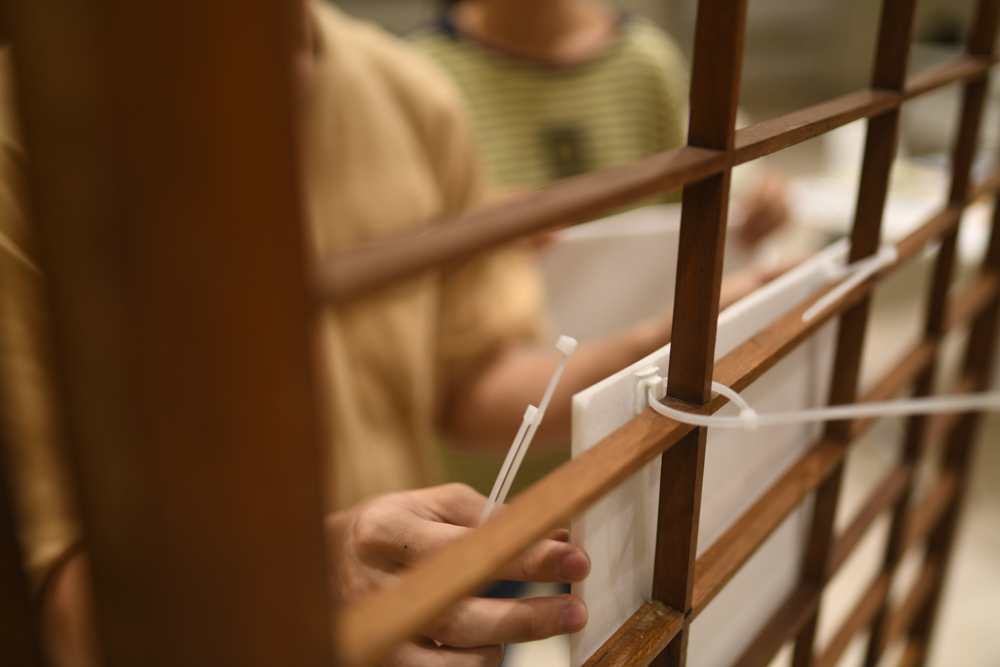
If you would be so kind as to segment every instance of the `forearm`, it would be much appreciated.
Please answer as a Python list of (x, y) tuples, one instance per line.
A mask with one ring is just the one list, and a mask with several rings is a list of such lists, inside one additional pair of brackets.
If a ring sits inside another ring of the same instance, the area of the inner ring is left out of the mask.
[[(471, 381), (457, 388), (450, 394), (445, 423), (447, 433), (458, 447), (483, 450), (503, 450), (509, 446), (529, 404), (538, 405), (560, 357), (557, 351), (521, 347), (509, 350)], [(633, 363), (669, 342), (671, 330), (669, 316), (635, 325), (623, 332), (592, 343), (581, 344), (568, 363), (532, 445), (539, 450), (551, 450), (567, 444), (570, 436), (571, 397), (576, 393)]]
[[(448, 396), (444, 425), (447, 433), (460, 448), (503, 451), (509, 446), (520, 424), (528, 404), (537, 405), (560, 358), (559, 352), (521, 348), (515, 348), (506, 353), (471, 380), (453, 389)], [(531, 446), (551, 450), (569, 443), (572, 395), (613, 374), (669, 343), (672, 329), (672, 312), (659, 318), (635, 325), (621, 333), (595, 342), (580, 345), (568, 364)], [(770, 269), (752, 267), (728, 276), (721, 286), (719, 307), (721, 311), (781, 274), (792, 265)]]

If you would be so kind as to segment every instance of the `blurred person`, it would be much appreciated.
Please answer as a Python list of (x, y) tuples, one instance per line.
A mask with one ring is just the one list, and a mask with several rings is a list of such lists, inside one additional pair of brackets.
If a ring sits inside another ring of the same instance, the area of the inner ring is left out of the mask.
[[(432, 271), (358, 302), (330, 307), (321, 320), (334, 437), (325, 455), (338, 463), (326, 502), (332, 593), (338, 600), (362, 598), (407, 562), (398, 562), (400, 536), (413, 535), (425, 542), (424, 554), (459, 536), (483, 508), (484, 499), (462, 485), (391, 495), (384, 493), (427, 486), (440, 479), (429, 447), (438, 432), (479, 447), (507, 446), (527, 403), (538, 399), (560, 355), (523, 347), (544, 329), (544, 305), (531, 253), (516, 245)], [(295, 59), (301, 90), (304, 179), (314, 247), (322, 255), (429, 225), (428, 221), (481, 206), (490, 196), (457, 93), (429, 66), (379, 29), (352, 21), (325, 4), (304, 4), (302, 42)], [(55, 424), (44, 358), (44, 316), (39, 306), (40, 273), (34, 269), (20, 183), (23, 158), (11, 117), (4, 116), (1, 181), (5, 187), (0, 214), (5, 232), (0, 264), (21, 273), (19, 282), (2, 282), (0, 303), (31, 313), (31, 331), (1, 340), (5, 409), (38, 387), (37, 433), (16, 433), (6, 454), (13, 474), (20, 533), (56, 665), (93, 665), (99, 662), (90, 609), (86, 553), (78, 546), (81, 532), (66, 493), (67, 484), (53, 434)], [(474, 660), (496, 664), (499, 644), (578, 630), (586, 621), (586, 608), (574, 596), (558, 596), (522, 603), (459, 602), (446, 625), (427, 628), (427, 640), (400, 647), (389, 663), (414, 666), (431, 659), (455, 665)], [(670, 337), (669, 315), (577, 351), (538, 440), (564, 444), (568, 438), (570, 395), (663, 345)], [(590, 567), (585, 553), (563, 542), (564, 533), (538, 547), (520, 569), (520, 578), (578, 582)], [(10, 94), (5, 89), (2, 106), (10, 108)], [(8, 325), (24, 320), (3, 316)]]
[[(673, 38), (647, 19), (591, 0), (445, 0), (438, 21), (410, 32), (410, 41), (451, 75), (468, 101), (490, 171), (504, 187), (513, 190), (540, 187), (566, 177), (622, 165), (686, 143), (688, 105), (688, 66)], [(740, 240), (750, 249), (787, 221), (788, 213), (784, 179), (775, 172), (764, 171), (747, 187), (741, 201), (741, 221), (733, 227)]]
[[(688, 65), (672, 37), (645, 18), (589, 0), (446, 0), (436, 22), (410, 31), (410, 42), (451, 76), (469, 105), (476, 134), (493, 177), (509, 192), (542, 187), (561, 179), (625, 164), (686, 143), (688, 108)], [(765, 170), (745, 195), (731, 218), (733, 232), (747, 253), (788, 220), (784, 178)], [(467, 482), (486, 493), (501, 459), (445, 447), (442, 454), (452, 478)], [(751, 268), (727, 281), (723, 289), (722, 308), (757, 287), (768, 277), (782, 272)], [(515, 488), (531, 483), (565, 461), (566, 455), (548, 454), (536, 447)], [(678, 199), (678, 191), (654, 199), (659, 202)], [(572, 393), (584, 387), (566, 382)]]

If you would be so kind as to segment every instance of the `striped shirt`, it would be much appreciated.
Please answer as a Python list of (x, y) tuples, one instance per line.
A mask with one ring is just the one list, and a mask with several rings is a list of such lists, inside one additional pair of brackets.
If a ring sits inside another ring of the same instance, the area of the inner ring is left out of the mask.
[(511, 57), (462, 34), (447, 19), (417, 29), (408, 36), (416, 47), (453, 77), (469, 103), (484, 156), (498, 182), (509, 189), (535, 188), (580, 173), (617, 166), (684, 143), (687, 122), (688, 68), (680, 50), (669, 36), (645, 18), (626, 13), (621, 19), (618, 40), (604, 54), (588, 62), (570, 66), (548, 66)]

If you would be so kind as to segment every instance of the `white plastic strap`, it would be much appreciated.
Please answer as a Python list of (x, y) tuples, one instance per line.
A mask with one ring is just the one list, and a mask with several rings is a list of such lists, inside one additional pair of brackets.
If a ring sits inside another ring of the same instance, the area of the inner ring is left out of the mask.
[(903, 416), (916, 414), (955, 413), (987, 411), (1000, 411), (1000, 392), (916, 398), (883, 402), (860, 403), (766, 414), (758, 414), (735, 392), (723, 385), (713, 382), (713, 389), (732, 400), (742, 409), (739, 417), (699, 415), (672, 408), (657, 401), (652, 387), (648, 391), (649, 404), (656, 412), (680, 422), (698, 426), (754, 430), (759, 425), (770, 425), (804, 423), (873, 417)]
[(569, 358), (577, 348), (577, 340), (567, 336), (561, 336), (556, 345), (562, 356), (550, 380), (539, 407), (529, 406), (524, 415), (521, 426), (512, 444), (499, 474), (495, 482), (489, 499), (481, 517), (480, 526), (498, 513), (504, 502), (515, 477), (538, 428)]
[(750, 431), (756, 430), (759, 423), (759, 418), (757, 412), (744, 400), (742, 396), (724, 384), (712, 381), (712, 386), (715, 391), (721, 395), (725, 396), (735, 403), (740, 409), (740, 414), (741, 424), (745, 430)]
[(843, 272), (847, 277), (842, 282), (821, 298), (802, 314), (802, 321), (807, 322), (814, 318), (840, 299), (846, 294), (885, 267), (896, 262), (898, 258), (898, 252), (895, 246), (882, 246), (877, 254), (861, 260), (843, 268)]
[(481, 516), (479, 526), (483, 525), (491, 515), (495, 502), (509, 474), (514, 461), (519, 451), (528, 427), (535, 421), (538, 411), (535, 406), (529, 405), (524, 415), (522, 423), (508, 452), (498, 476), (494, 484), (486, 506)]

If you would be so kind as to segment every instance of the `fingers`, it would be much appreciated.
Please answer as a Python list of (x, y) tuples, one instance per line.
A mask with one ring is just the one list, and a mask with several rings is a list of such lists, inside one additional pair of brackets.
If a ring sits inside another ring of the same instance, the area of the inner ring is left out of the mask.
[(571, 583), (581, 581), (589, 574), (591, 565), (589, 557), (581, 547), (569, 543), (552, 540), (543, 540), (533, 545), (499, 573), (498, 578), (523, 581), (540, 582)]
[(557, 528), (552, 531), (547, 537), (547, 539), (562, 542), (568, 542), (570, 534), (568, 529), (564, 528)]
[(438, 647), (428, 639), (421, 642), (407, 642), (381, 662), (382, 667), (498, 667), (503, 660), (503, 645), (484, 646), (473, 648), (455, 648), (447, 646)]
[[(397, 507), (389, 503), (376, 507), (360, 516), (354, 527), (356, 541), (365, 552), (369, 562), (390, 563), (397, 567), (411, 566), (447, 545), (467, 535), (471, 529), (464, 526), (477, 523), (485, 503), (483, 497), (469, 487), (458, 483), (397, 495), (398, 502), (408, 503), (409, 512), (400, 513)], [(582, 580), (590, 571), (590, 560), (579, 546), (568, 544), (568, 530), (558, 529), (550, 534), (553, 539), (542, 540), (528, 549), (497, 575), (507, 579), (569, 583)]]
[(465, 484), (453, 483), (410, 492), (413, 498), (420, 503), (423, 516), (428, 519), (445, 522), (460, 526), (471, 527), (477, 526), (488, 499)]
[[(399, 570), (413, 565), (468, 534), (472, 529), (461, 525), (476, 522), (485, 502), (482, 496), (465, 485), (453, 484), (406, 493), (384, 496), (368, 504), (353, 523), (350, 544), (368, 574), (366, 581), (367, 588), (376, 587)], [(555, 539), (542, 540), (527, 549), (497, 574), (499, 578), (527, 581), (570, 583), (580, 581), (590, 573), (590, 559), (581, 547), (567, 542), (568, 532), (564, 529), (558, 529), (549, 534)]]
[(393, 532), (381, 533), (370, 542), (373, 553), (377, 553), (379, 558), (389, 560), (397, 566), (411, 566), (451, 543), (468, 534), (472, 529), (450, 524), (414, 518), (409, 525), (400, 526)]
[(357, 514), (351, 530), (352, 541), (364, 562), (382, 565), (390, 569), (404, 565), (408, 565), (464, 535), (468, 529), (462, 526), (475, 525), (486, 501), (482, 496), (469, 487), (458, 483), (413, 491), (386, 495), (368, 501)]
[[(534, 544), (498, 573), (498, 578), (525, 581), (567, 583), (579, 582), (588, 575), (591, 566), (589, 557), (581, 547), (568, 543), (568, 533), (563, 529), (554, 532), (555, 539), (546, 539)], [(379, 558), (390, 559), (399, 567), (412, 566), (438, 550), (468, 534), (472, 529), (454, 525), (416, 519), (411, 525), (400, 528), (393, 534), (382, 534), (372, 542)]]
[(538, 640), (561, 634), (577, 632), (585, 626), (588, 618), (587, 609), (583, 601), (572, 594), (515, 600), (476, 598), (464, 598), (425, 630), (425, 634), (446, 645), (463, 648), (503, 643), (518, 643)]

